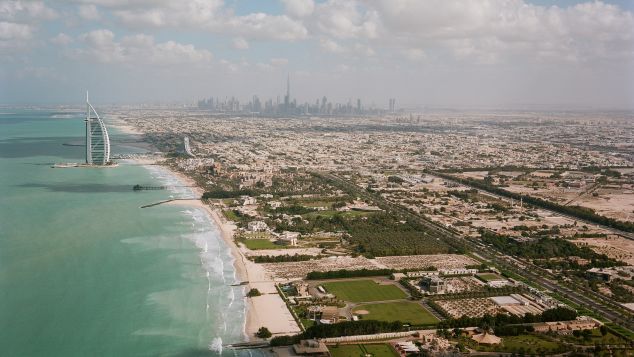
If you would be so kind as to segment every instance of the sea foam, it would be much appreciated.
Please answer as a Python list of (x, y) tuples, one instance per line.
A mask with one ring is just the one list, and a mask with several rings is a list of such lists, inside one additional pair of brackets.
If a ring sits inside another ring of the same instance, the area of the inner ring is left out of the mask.
[[(229, 286), (238, 282), (237, 275), (233, 266), (233, 258), (230, 248), (226, 246), (214, 222), (203, 209), (192, 207), (180, 211), (191, 223), (191, 233), (180, 235), (191, 242), (199, 249), (199, 256), (203, 275), (207, 281), (206, 296), (201, 311), (205, 311), (205, 315), (213, 327), (212, 334), (209, 338), (209, 349), (219, 354), (223, 353), (223, 338), (237, 342), (245, 338), (244, 329), (246, 322), (246, 305), (244, 298), (237, 301), (236, 296), (244, 296), (244, 286)], [(161, 166), (146, 166), (153, 177), (164, 185), (169, 187), (171, 195), (175, 198), (184, 198), (189, 199), (196, 198), (195, 194), (191, 188), (184, 186), (180, 179)]]

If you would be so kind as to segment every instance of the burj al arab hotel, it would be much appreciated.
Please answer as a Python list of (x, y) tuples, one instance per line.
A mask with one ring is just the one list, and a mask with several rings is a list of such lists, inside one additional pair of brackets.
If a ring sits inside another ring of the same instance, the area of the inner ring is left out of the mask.
[(103, 121), (90, 103), (87, 91), (86, 96), (87, 113), (85, 121), (86, 125), (86, 135), (85, 139), (86, 155), (86, 165), (108, 165), (110, 162), (110, 143), (108, 133)]

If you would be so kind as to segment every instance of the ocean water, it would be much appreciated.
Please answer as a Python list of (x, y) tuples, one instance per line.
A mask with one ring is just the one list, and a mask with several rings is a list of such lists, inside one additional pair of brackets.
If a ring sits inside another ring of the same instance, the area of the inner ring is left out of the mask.
[[(124, 162), (117, 168), (50, 168), (54, 162), (81, 162), (84, 148), (80, 146), (84, 128), (81, 114), (56, 114), (50, 111), (1, 109), (0, 118), (0, 356), (180, 356), (235, 355), (234, 351), (222, 348), (222, 343), (242, 342), (245, 312), (243, 287), (232, 287), (236, 280), (229, 249), (220, 238), (218, 230), (202, 210), (185, 206), (163, 205), (143, 209), (139, 206), (173, 197), (188, 197), (193, 194), (163, 168)], [(123, 145), (126, 136), (110, 127), (114, 154), (138, 150)], [(171, 190), (134, 192), (131, 187), (136, 184), (173, 186)]]

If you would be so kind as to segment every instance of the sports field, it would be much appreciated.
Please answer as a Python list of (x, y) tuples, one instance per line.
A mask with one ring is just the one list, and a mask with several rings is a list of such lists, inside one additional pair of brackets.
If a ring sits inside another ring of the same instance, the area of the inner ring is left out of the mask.
[(406, 298), (407, 294), (397, 287), (393, 285), (381, 285), (371, 280), (366, 279), (364, 280), (359, 280), (332, 282), (329, 282), (321, 284), (328, 292), (334, 294), (338, 299), (351, 302), (366, 302), (401, 299)]
[(363, 357), (368, 355), (368, 354), (374, 357), (396, 357), (398, 356), (391, 346), (384, 344), (362, 344), (358, 345), (350, 345), (330, 346), (329, 349), (331, 353), (332, 357)]
[(241, 241), (247, 248), (252, 250), (267, 249), (283, 249), (287, 247), (280, 245), (278, 245), (274, 244), (274, 243), (267, 239), (246, 239)]
[(370, 320), (389, 321), (400, 321), (404, 323), (408, 323), (414, 325), (426, 325), (435, 324), (439, 321), (432, 314), (419, 304), (414, 302), (407, 302), (402, 302), (380, 303), (362, 305), (354, 309), (353, 313), (359, 313), (363, 319)]
[(484, 281), (487, 282), (495, 280), (503, 279), (504, 278), (499, 275), (494, 273), (480, 273), (482, 274), (477, 274), (478, 277)]

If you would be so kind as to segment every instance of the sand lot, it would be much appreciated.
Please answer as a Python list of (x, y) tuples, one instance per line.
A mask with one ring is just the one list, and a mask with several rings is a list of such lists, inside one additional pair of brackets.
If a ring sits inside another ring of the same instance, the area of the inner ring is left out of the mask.
[(586, 244), (593, 250), (598, 253), (607, 255), (608, 257), (622, 261), (630, 265), (634, 265), (634, 241), (613, 235), (611, 235), (606, 238), (585, 238), (572, 241), (578, 244)]

